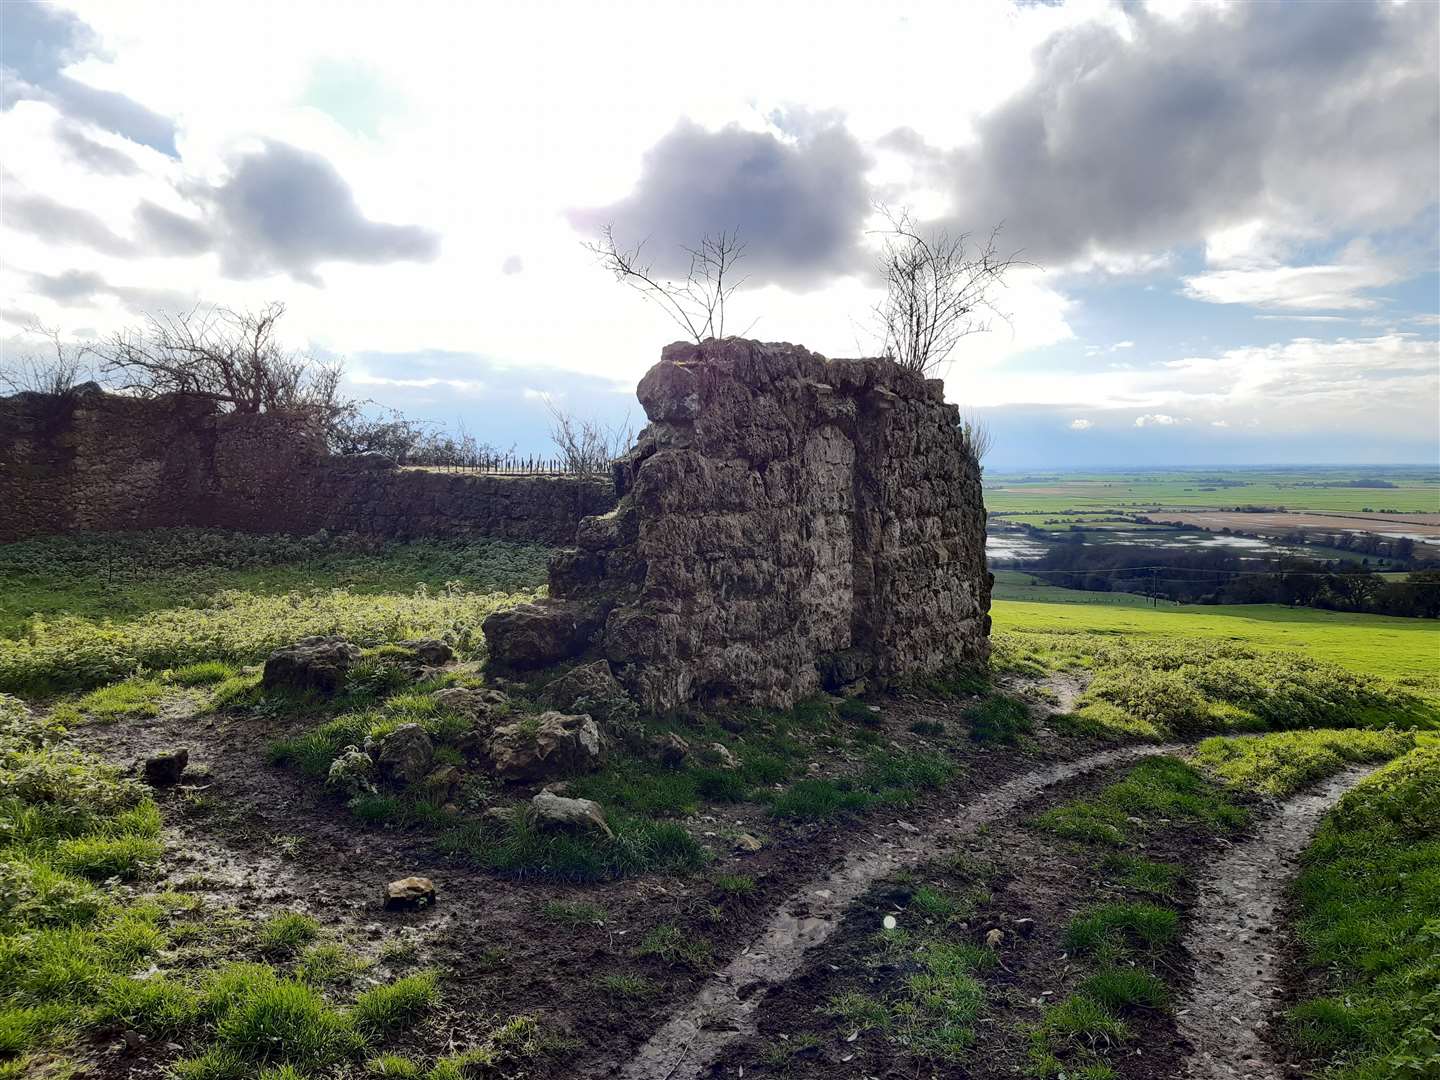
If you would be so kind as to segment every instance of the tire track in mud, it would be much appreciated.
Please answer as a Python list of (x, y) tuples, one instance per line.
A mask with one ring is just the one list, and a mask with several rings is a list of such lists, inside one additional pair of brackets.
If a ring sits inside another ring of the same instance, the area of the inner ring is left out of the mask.
[(1210, 865), (1183, 943), (1194, 959), (1193, 990), (1176, 1012), (1177, 1029), (1193, 1049), (1182, 1076), (1186, 1080), (1279, 1080), (1283, 1072), (1272, 1056), (1268, 1022), (1283, 993), (1280, 927), (1276, 924), (1299, 860), (1323, 817), (1346, 791), (1373, 772), (1373, 768), (1355, 768), (1332, 777), (1313, 789), (1284, 801), (1259, 835), (1234, 845), (1223, 857)]
[(797, 889), (777, 908), (767, 924), (736, 957), (658, 1030), (619, 1073), (622, 1080), (693, 1080), (701, 1076), (731, 1042), (754, 1033), (758, 1008), (768, 989), (783, 983), (798, 973), (806, 956), (836, 932), (847, 909), (877, 881), (905, 866), (925, 861), (980, 827), (1000, 819), (1051, 786), (1103, 767), (1187, 749), (1183, 744), (1118, 748), (1034, 770), (978, 794), (950, 817), (934, 820), (918, 833), (893, 842), (880, 842), (850, 852), (836, 870)]

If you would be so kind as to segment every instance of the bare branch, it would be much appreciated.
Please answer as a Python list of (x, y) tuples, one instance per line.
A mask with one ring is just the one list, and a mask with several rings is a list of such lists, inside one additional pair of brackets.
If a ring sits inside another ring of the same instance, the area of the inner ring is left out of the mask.
[(724, 338), (727, 304), (746, 279), (735, 277), (735, 265), (744, 258), (745, 245), (737, 230), (704, 235), (696, 248), (682, 248), (690, 257), (689, 268), (683, 283), (657, 277), (651, 264), (642, 259), (644, 240), (632, 248), (621, 247), (614, 236), (613, 226), (606, 225), (599, 241), (584, 245), (618, 281), (634, 289), (647, 300), (659, 306), (687, 335), (698, 343), (710, 338)]
[(612, 463), (628, 449), (633, 441), (633, 430), (628, 414), (620, 425), (609, 427), (593, 419), (582, 418), (560, 408), (550, 396), (546, 395), (543, 400), (551, 417), (550, 433), (568, 471), (581, 475), (601, 475), (608, 472)]
[(985, 313), (1006, 318), (993, 304), (994, 290), (1003, 286), (1006, 273), (1016, 264), (1016, 256), (1002, 256), (998, 248), (998, 226), (984, 243), (972, 243), (969, 234), (952, 234), (944, 228), (922, 231), (908, 210), (892, 210), (884, 206), (878, 207), (889, 223), (878, 265), (886, 284), (886, 295), (873, 311), (883, 354), (909, 369), (928, 374), (940, 367), (963, 337), (991, 329)]
[(50, 343), (50, 356), (40, 352), (27, 352), (13, 359), (0, 362), (0, 387), (12, 393), (36, 393), (57, 396), (69, 396), (90, 372), (88, 348), (62, 340), (59, 331), (36, 322), (25, 325), (24, 331), (46, 338)]

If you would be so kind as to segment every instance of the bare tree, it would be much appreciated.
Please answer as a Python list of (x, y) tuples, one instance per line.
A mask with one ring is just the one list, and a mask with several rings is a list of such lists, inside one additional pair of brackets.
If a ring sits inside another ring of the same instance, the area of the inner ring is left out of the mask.
[(683, 282), (658, 277), (651, 264), (643, 259), (644, 240), (632, 248), (622, 248), (616, 240), (612, 226), (606, 225), (599, 241), (585, 245), (614, 276), (616, 280), (634, 289), (651, 302), (656, 304), (698, 344), (707, 338), (724, 338), (727, 303), (745, 279), (736, 277), (736, 264), (744, 258), (745, 246), (737, 230), (704, 235), (696, 248), (682, 248), (690, 256), (689, 269)]
[(594, 419), (582, 418), (562, 409), (548, 395), (543, 399), (551, 417), (550, 434), (568, 471), (589, 476), (604, 474), (610, 469), (611, 463), (625, 452), (633, 441), (633, 429), (628, 417), (619, 425), (613, 427), (607, 426)]
[(30, 392), (55, 396), (68, 396), (89, 373), (88, 353), (86, 348), (63, 340), (58, 330), (45, 327), (37, 322), (25, 326), (25, 332), (44, 336), (51, 343), (48, 352), (27, 352), (0, 364), (0, 387), (12, 393)]
[(873, 311), (884, 354), (906, 368), (928, 375), (939, 367), (963, 337), (990, 329), (985, 313), (1005, 318), (993, 305), (993, 293), (1015, 261), (998, 253), (998, 227), (983, 244), (973, 244), (969, 234), (953, 234), (942, 227), (923, 231), (907, 209), (897, 211), (881, 206), (880, 210), (889, 223), (878, 265), (886, 286), (886, 295)]
[(287, 309), (277, 301), (255, 311), (236, 311), (224, 308), (193, 309), (181, 314), (151, 314), (141, 328), (119, 332), (94, 349), (101, 361), (101, 370), (118, 390), (145, 396), (180, 393), (210, 398), (226, 409), (244, 413), (271, 411), (303, 414), (327, 429), (351, 405), (338, 395), (343, 365), (283, 347), (277, 335), (277, 325)]
[(966, 448), (977, 463), (982, 461), (994, 446), (994, 433), (988, 424), (972, 412), (961, 416), (960, 424)]

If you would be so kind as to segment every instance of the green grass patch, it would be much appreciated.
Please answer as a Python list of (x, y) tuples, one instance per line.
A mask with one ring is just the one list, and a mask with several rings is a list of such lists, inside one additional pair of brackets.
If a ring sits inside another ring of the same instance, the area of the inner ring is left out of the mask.
[(1064, 938), (1066, 947), (1081, 953), (1122, 952), (1134, 947), (1154, 949), (1174, 941), (1178, 932), (1178, 914), (1175, 910), (1144, 902), (1117, 902), (1093, 906), (1074, 916), (1066, 927)]
[(1271, 734), (1256, 738), (1210, 738), (1199, 744), (1191, 760), (1235, 787), (1280, 796), (1290, 795), (1311, 783), (1338, 773), (1351, 765), (1389, 760), (1409, 750), (1415, 745), (1415, 736), (1409, 732), (1360, 730), (1315, 730)]
[(781, 818), (812, 821), (833, 820), (856, 815), (875, 805), (907, 806), (923, 791), (937, 788), (953, 776), (956, 770), (954, 763), (942, 754), (925, 752), (874, 752), (859, 776), (834, 780), (809, 778), (798, 781), (771, 798), (772, 813)]
[(672, 924), (662, 924), (647, 932), (634, 951), (637, 958), (653, 958), (668, 966), (698, 971), (708, 968), (712, 962), (713, 946), (706, 938), (687, 932)]
[(1043, 812), (1032, 821), (1035, 826), (1064, 838), (1089, 843), (1119, 846), (1132, 839), (1134, 833), (1162, 821), (1191, 823), (1215, 832), (1231, 832), (1242, 826), (1248, 818), (1246, 811), (1235, 803), (1229, 792), (1192, 765), (1175, 757), (1155, 756), (1134, 767), (1122, 779), (1105, 787), (1090, 800), (1078, 800)]
[(1325, 974), (1328, 992), (1293, 1009), (1286, 1028), (1292, 1041), (1313, 1059), (1325, 1080), (1376, 1080), (1407, 1075), (1424, 1076), (1440, 1068), (1440, 831), (1440, 747), (1430, 743), (1385, 766), (1346, 794), (1323, 822), (1305, 857), (1295, 893), (1299, 904), (1298, 934), (1309, 966)]
[(992, 694), (965, 712), (971, 738), (977, 742), (1007, 745), (1016, 745), (1022, 737), (1034, 730), (1028, 707), (1016, 699), (1002, 694)]
[(262, 924), (258, 936), (261, 951), (272, 956), (291, 956), (316, 939), (320, 931), (319, 923), (311, 917), (296, 912), (287, 912), (272, 917)]

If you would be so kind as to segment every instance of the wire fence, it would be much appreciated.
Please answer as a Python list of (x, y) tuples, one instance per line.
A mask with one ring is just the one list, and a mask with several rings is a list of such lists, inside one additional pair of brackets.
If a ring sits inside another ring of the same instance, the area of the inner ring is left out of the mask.
[(441, 472), (495, 475), (590, 476), (605, 476), (609, 474), (609, 464), (584, 463), (560, 458), (547, 458), (531, 456), (481, 454), (473, 457), (447, 458), (439, 460), (410, 460), (405, 464), (409, 467)]

